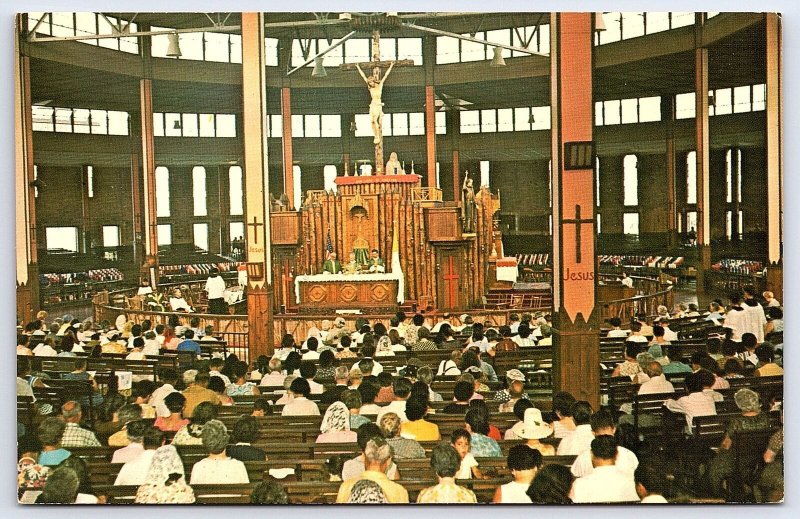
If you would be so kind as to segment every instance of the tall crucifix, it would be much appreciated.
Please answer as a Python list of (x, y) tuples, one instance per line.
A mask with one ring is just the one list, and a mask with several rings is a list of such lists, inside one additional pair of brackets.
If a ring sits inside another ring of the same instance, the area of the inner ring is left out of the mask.
[[(383, 136), (382, 127), (383, 111), (382, 92), (384, 83), (394, 66), (413, 66), (413, 60), (380, 61), (380, 32), (377, 28), (372, 31), (372, 41), (371, 45), (372, 53), (371, 61), (367, 63), (345, 64), (341, 65), (342, 70), (357, 70), (368, 87), (371, 98), (369, 111), (373, 135), (373, 141), (375, 148), (375, 174), (384, 174), (383, 147)], [(368, 77), (362, 69), (371, 69), (371, 73)], [(386, 74), (382, 73), (382, 68), (387, 68)]]

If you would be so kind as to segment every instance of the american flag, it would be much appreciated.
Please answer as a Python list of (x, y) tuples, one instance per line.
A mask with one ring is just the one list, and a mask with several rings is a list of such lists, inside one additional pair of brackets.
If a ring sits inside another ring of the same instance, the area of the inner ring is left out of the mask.
[(326, 256), (330, 257), (331, 252), (332, 254), (333, 252), (332, 242), (330, 234), (330, 230), (328, 230), (327, 235), (326, 243), (325, 247), (326, 251)]

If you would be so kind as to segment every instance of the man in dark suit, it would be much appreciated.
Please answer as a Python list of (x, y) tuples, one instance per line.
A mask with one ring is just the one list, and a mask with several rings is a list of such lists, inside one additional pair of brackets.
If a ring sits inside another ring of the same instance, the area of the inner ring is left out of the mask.
[(348, 389), (349, 372), (347, 366), (338, 366), (334, 372), (335, 382), (337, 384), (321, 394), (320, 399), (321, 404), (328, 405), (336, 401), (338, 401), (343, 391)]

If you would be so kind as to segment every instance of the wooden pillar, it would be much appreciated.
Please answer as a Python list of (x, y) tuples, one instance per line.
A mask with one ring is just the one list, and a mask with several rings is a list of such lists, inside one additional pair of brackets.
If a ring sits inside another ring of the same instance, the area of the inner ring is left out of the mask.
[(281, 90), (281, 102), (282, 122), (283, 126), (282, 133), (282, 140), (284, 183), (284, 192), (287, 196), (288, 200), (288, 206), (290, 210), (294, 209), (293, 149), (292, 146), (292, 123), (291, 92), (289, 87), (283, 87)]
[[(267, 131), (265, 47), (264, 49), (264, 13), (242, 13), (242, 69), (243, 103), (244, 186), (247, 194), (245, 211), (246, 239), (246, 255), (248, 278), (247, 298), (249, 354), (252, 360), (259, 355), (271, 355), (274, 348), (272, 326), (272, 285), (268, 195), (268, 151), (265, 138)], [(287, 125), (291, 128), (291, 116), (284, 111), (284, 133)], [(288, 104), (288, 87), (283, 90)], [(290, 189), (292, 184), (290, 176), (286, 181)], [(291, 158), (287, 166), (291, 172)], [(287, 191), (291, 203), (292, 195)]]
[(29, 57), (22, 54), (21, 41), (27, 33), (27, 15), (21, 14), (17, 16), (17, 31), (15, 35), (14, 69), (15, 77), (15, 96), (14, 101), (15, 133), (16, 247), (16, 302), (17, 317), (24, 322), (32, 321), (40, 308), (39, 289), (39, 276), (36, 225), (35, 196), (35, 188), (30, 185), (34, 178), (34, 161)]
[(592, 96), (594, 16), (590, 13), (554, 13), (550, 15), (551, 67), (551, 96), (553, 196), (554, 322), (553, 333), (554, 354), (553, 375), (554, 390), (571, 392), (577, 400), (586, 400), (597, 410), (600, 404), (599, 383), (599, 330), (596, 306), (596, 256), (595, 249), (596, 229), (594, 187), (593, 103)]
[(783, 302), (782, 247), (783, 232), (782, 225), (783, 190), (782, 115), (782, 29), (780, 16), (775, 13), (766, 13), (766, 144), (767, 158), (766, 162), (767, 220), (767, 261), (767, 287)]
[(144, 243), (147, 268), (145, 268), (152, 287), (156, 287), (158, 283), (158, 243), (157, 228), (158, 224), (156, 202), (156, 193), (153, 124), (152, 91), (152, 81), (148, 79), (141, 79), (139, 83), (140, 93), (141, 135), (141, 149), (144, 195), (145, 210), (143, 211), (145, 235)]
[(703, 27), (705, 23), (705, 13), (696, 13), (695, 30), (695, 118), (696, 130), (695, 134), (697, 189), (697, 245), (698, 251), (697, 274), (697, 294), (706, 293), (705, 280), (705, 272), (709, 270), (711, 265), (710, 229), (710, 161), (709, 122), (708, 49), (701, 46)]
[(436, 165), (437, 161), (435, 115), (436, 111), (435, 98), (435, 73), (436, 39), (429, 36), (423, 38), (423, 60), (425, 72), (425, 124), (426, 146), (427, 180), (427, 187), (436, 187)]
[(671, 95), (666, 95), (661, 98), (662, 119), (665, 121), (666, 130), (665, 147), (666, 179), (668, 210), (668, 220), (667, 224), (668, 240), (669, 247), (677, 247), (679, 243), (677, 224), (678, 213), (677, 206), (677, 179), (676, 156), (674, 133), (675, 109), (675, 96)]

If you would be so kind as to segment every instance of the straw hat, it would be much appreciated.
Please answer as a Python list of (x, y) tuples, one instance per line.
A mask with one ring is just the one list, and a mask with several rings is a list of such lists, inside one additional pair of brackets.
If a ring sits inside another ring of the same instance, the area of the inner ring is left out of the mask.
[(528, 439), (540, 439), (550, 436), (553, 432), (549, 425), (544, 421), (540, 410), (536, 408), (530, 408), (525, 411), (523, 422), (516, 423), (511, 429), (519, 438)]

